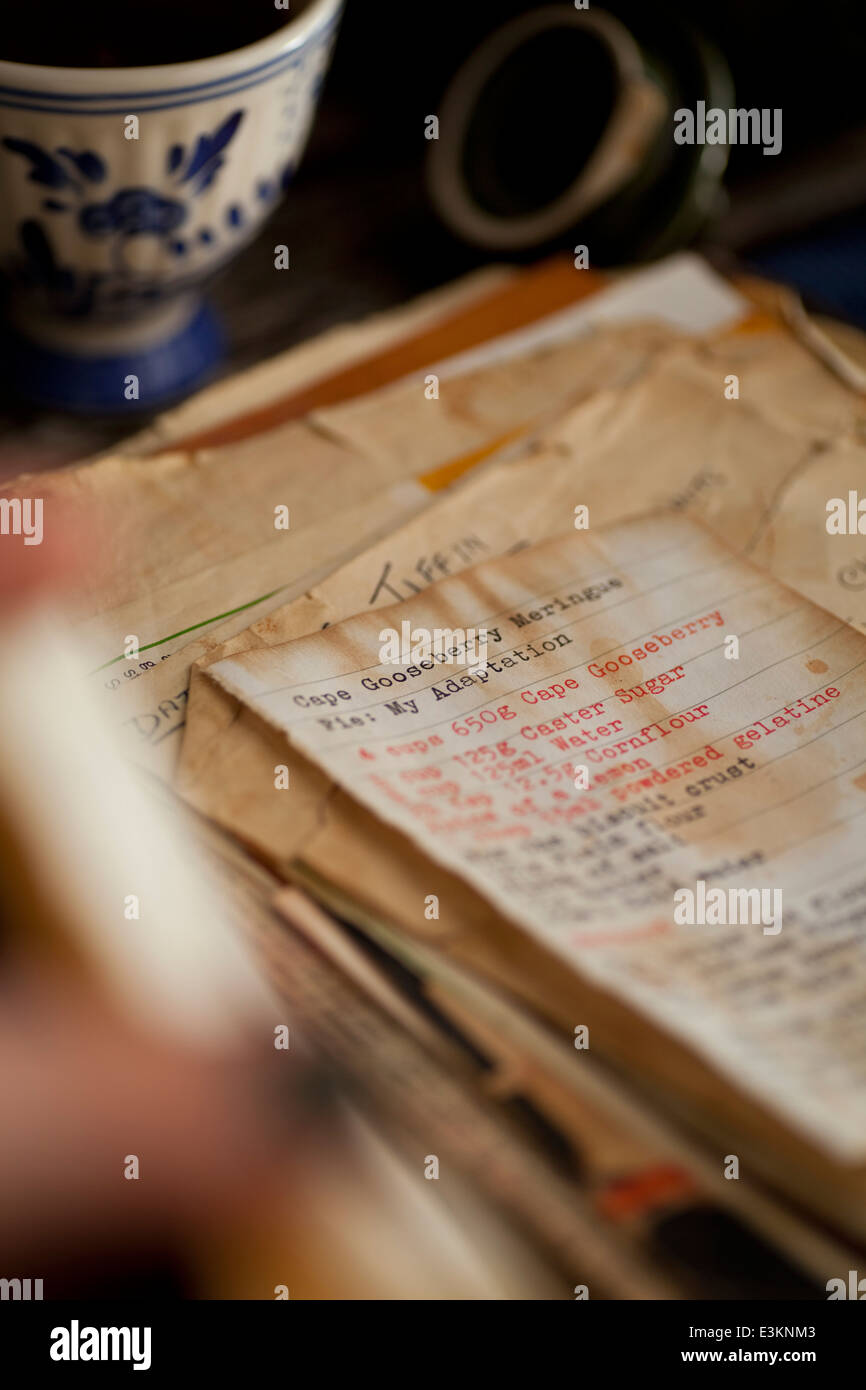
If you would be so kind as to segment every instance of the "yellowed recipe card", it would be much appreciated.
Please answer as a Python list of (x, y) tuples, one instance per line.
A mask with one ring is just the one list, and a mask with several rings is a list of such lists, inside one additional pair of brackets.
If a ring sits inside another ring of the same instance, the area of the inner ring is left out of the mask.
[(866, 808), (866, 639), (744, 560), (685, 517), (653, 517), (596, 532), (576, 532), (445, 580), (401, 606), (370, 612), (281, 647), (250, 650), (209, 667), (206, 676), (240, 699), (382, 820), (404, 832), (433, 859), (460, 876), (577, 972), (609, 989), (684, 1042), (827, 1152), (852, 1162), (866, 1157), (866, 1039), (854, 1023), (866, 989), (866, 870), (862, 850)]

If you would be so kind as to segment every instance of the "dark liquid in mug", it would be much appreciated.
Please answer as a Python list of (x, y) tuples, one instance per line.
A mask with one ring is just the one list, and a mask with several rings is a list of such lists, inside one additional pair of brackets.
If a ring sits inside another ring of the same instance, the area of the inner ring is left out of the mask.
[(14, 11), (5, 17), (0, 33), (0, 58), (12, 61), (58, 67), (140, 67), (183, 62), (229, 52), (253, 43), (287, 25), (311, 4), (311, 0), (291, 0), (289, 9), (277, 9), (272, 0), (132, 0), (74, 0), (45, 7), (30, 0), (18, 0)]

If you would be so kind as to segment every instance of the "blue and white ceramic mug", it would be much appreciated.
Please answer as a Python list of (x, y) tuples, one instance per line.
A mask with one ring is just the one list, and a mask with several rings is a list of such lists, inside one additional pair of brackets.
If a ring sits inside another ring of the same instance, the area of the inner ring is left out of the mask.
[(0, 269), (8, 287), (13, 344), (8, 361), (20, 388), (33, 399), (80, 410), (153, 409), (192, 388), (216, 364), (222, 348), (218, 325), (201, 298), (202, 285), (252, 237), (289, 183), (305, 146), (342, 9), (342, 0), (312, 0), (300, 14), (262, 40), (228, 54), (161, 66), (95, 69), (46, 67), (0, 60)]

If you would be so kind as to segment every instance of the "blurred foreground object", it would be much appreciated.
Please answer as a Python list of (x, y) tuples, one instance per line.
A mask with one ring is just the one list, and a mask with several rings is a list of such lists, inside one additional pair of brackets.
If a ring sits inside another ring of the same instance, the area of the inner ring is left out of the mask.
[(291, 1030), (285, 1012), (251, 961), (224, 887), (205, 866), (177, 808), (166, 795), (157, 797), (119, 756), (86, 697), (74, 652), (43, 595), (65, 575), (57, 537), (70, 520), (48, 512), (45, 551), (4, 535), (0, 606), (0, 896), (3, 932), (0, 983), (0, 1098), (6, 1118), (0, 1143), (0, 1240), (6, 1276), (42, 1278), (45, 1297), (124, 1296), (145, 1290), (198, 1295), (272, 1299), (286, 1297), (497, 1296), (496, 1285), (462, 1264), (447, 1241), (439, 1251), (430, 1212), (399, 1194), (385, 1205), (379, 1156)]

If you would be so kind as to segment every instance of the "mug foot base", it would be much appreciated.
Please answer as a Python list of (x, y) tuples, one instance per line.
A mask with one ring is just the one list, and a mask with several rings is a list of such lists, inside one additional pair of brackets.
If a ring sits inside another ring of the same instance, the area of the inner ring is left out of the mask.
[(9, 329), (5, 336), (6, 378), (19, 396), (37, 404), (82, 414), (127, 414), (153, 412), (178, 401), (203, 383), (221, 361), (224, 353), (224, 335), (218, 318), (206, 303), (201, 303), (179, 329), (163, 339), (123, 351), (84, 354), (64, 351), (36, 342), (18, 329)]

